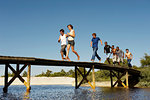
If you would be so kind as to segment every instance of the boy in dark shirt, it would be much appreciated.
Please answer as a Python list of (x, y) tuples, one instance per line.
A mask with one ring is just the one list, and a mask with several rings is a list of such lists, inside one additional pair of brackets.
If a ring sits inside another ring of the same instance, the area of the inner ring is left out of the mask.
[(106, 53), (107, 57), (106, 60), (107, 60), (109, 64), (111, 64), (110, 62), (111, 50), (110, 52), (111, 47), (110, 44), (109, 46), (107, 42), (105, 42), (104, 53)]
[(100, 40), (102, 46), (102, 39), (101, 41), (99, 37), (96, 37), (96, 33), (93, 33), (92, 35), (93, 37), (91, 41), (91, 46), (93, 49), (93, 53), (91, 61), (95, 62), (94, 61), (95, 59), (95, 55), (98, 59), (100, 63), (101, 61), (101, 59), (97, 53), (98, 47), (98, 43)]

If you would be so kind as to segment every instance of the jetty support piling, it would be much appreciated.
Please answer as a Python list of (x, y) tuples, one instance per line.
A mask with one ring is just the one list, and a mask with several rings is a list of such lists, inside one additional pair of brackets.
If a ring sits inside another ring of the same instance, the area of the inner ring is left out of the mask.
[[(5, 64), (5, 84), (3, 90), (4, 93), (7, 93), (8, 87), (12, 84), (14, 80), (18, 77), (21, 82), (24, 83), (24, 84), (27, 88), (27, 82), (22, 78), (20, 74), (21, 74), (22, 71), (26, 68), (28, 64), (24, 64), (24, 65), (20, 70), (19, 68), (19, 64), (17, 63), (16, 67), (16, 71), (10, 64), (6, 63), (8, 64)], [(8, 68), (13, 72), (14, 76), (13, 75), (12, 80), (11, 78), (8, 83), (8, 79)]]
[[(127, 74), (128, 76), (127, 71), (124, 71), (124, 72), (117, 75), (114, 71), (112, 71), (113, 75), (114, 76), (118, 79), (117, 80), (112, 87), (114, 87), (118, 84), (121, 84), (123, 87), (128, 88), (128, 83), (127, 85), (121, 81), (122, 77), (126, 75), (126, 79), (128, 77)], [(120, 76), (120, 74), (121, 74), (121, 75)], [(119, 86), (120, 86), (121, 85), (119, 85)]]
[(30, 82), (31, 72), (31, 65), (29, 63), (28, 67), (27, 78), (27, 92), (29, 92), (31, 88), (30, 86)]
[(93, 83), (93, 87), (95, 90), (95, 75), (94, 64), (92, 68), (92, 73)]
[[(77, 71), (76, 70), (76, 74), (78, 70), (79, 73), (83, 78), (77, 86), (76, 90), (77, 89), (80, 87), (84, 80), (89, 84), (92, 89), (94, 89), (94, 87), (87, 78), (87, 77), (91, 71), (92, 69), (92, 67), (89, 69), (87, 73), (84, 74), (86, 75), (82, 74), (82, 72), (78, 69), (80, 68), (76, 67)], [(77, 84), (77, 83), (76, 82), (76, 84)]]
[(77, 74), (77, 66), (75, 66), (75, 88), (76, 90), (78, 86), (78, 82), (77, 77), (78, 79)]
[(110, 70), (110, 77), (111, 83), (111, 87), (113, 87), (113, 81), (112, 70)]
[(6, 86), (7, 86), (8, 80), (8, 64), (5, 64), (5, 80), (4, 87), (5, 87), (7, 88), (3, 88), (3, 92), (6, 93), (7, 93), (8, 89)]
[(128, 77), (129, 77), (128, 72), (127, 70), (126, 72), (126, 88), (130, 87), (129, 86)]

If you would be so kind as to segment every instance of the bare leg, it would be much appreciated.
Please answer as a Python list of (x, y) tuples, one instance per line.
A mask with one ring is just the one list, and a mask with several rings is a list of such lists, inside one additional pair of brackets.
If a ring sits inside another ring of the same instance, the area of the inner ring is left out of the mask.
[(68, 44), (67, 47), (66, 59), (70, 61), (69, 56), (68, 58), (70, 48), (70, 44)]
[(63, 62), (65, 58), (64, 59), (63, 52), (61, 52), (61, 55)]
[(80, 56), (78, 54), (74, 49), (74, 46), (71, 46), (72, 52), (76, 54), (78, 58), (78, 60), (80, 60)]
[(108, 63), (111, 64), (110, 61), (110, 60), (111, 59), (107, 58)]

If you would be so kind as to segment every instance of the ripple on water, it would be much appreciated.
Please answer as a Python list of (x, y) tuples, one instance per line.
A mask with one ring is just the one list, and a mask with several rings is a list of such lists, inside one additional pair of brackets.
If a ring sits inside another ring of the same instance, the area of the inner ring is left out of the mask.
[(70, 86), (59, 86), (53, 85), (55, 86), (50, 85), (47, 85), (43, 86), (32, 86), (32, 89), (30, 93), (26, 93), (26, 87), (24, 86), (10, 86), (9, 89), (8, 93), (6, 94), (2, 92), (2, 86), (0, 86), (0, 100), (149, 100), (150, 98), (150, 89), (145, 89), (137, 88), (133, 89), (115, 88), (96, 88), (96, 92), (89, 90), (91, 88), (87, 87), (83, 87), (79, 89), (75, 90), (74, 87)]

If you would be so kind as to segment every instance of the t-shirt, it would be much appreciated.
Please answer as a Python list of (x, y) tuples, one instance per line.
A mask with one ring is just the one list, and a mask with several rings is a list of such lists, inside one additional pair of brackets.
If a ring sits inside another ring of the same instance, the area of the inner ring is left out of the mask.
[(104, 50), (107, 52), (105, 53), (110, 53), (110, 50), (111, 46), (110, 45), (106, 45), (104, 48)]
[(67, 38), (65, 33), (62, 37), (62, 35), (60, 35), (61, 42), (61, 45), (67, 45)]
[[(74, 37), (73, 37), (69, 35), (68, 37), (68, 41), (70, 41), (74, 40)], [(73, 34), (73, 30), (74, 32), (73, 28), (70, 32), (70, 34)]]
[(118, 50), (118, 52), (116, 49), (116, 55), (119, 57), (123, 57), (123, 51), (122, 50)]
[(99, 37), (93, 38), (92, 38), (91, 42), (92, 40), (92, 46), (93, 48), (96, 47), (98, 48), (98, 41), (101, 39)]

